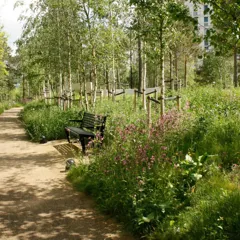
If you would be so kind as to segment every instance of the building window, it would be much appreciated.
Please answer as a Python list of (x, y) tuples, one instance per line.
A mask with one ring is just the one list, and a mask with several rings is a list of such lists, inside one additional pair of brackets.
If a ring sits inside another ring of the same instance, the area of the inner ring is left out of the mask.
[(209, 22), (209, 18), (208, 17), (204, 17), (204, 26), (208, 26)]
[(197, 17), (198, 15), (198, 11), (193, 11), (193, 17)]
[(204, 5), (204, 12), (205, 12), (209, 9), (208, 5)]
[(204, 44), (205, 48), (209, 46), (209, 44), (208, 40), (204, 40)]

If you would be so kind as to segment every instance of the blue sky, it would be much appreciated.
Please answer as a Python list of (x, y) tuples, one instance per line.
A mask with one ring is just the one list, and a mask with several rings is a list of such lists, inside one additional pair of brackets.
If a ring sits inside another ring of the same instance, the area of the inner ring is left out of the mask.
[[(15, 47), (14, 43), (21, 35), (22, 29), (22, 25), (23, 24), (18, 21), (19, 16), (21, 13), (26, 7), (27, 6), (20, 8), (14, 9), (14, 4), (17, 0), (0, 0), (0, 24), (4, 26), (4, 31), (7, 33), (9, 46), (10, 46), (14, 51), (16, 47)], [(23, 0), (24, 4), (29, 4), (31, 0)]]

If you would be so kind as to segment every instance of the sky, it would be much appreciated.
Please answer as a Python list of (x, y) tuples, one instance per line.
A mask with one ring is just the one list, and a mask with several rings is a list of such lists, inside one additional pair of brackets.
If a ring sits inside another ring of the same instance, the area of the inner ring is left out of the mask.
[(9, 46), (14, 50), (12, 51), (16, 50), (16, 47), (14, 43), (21, 35), (23, 22), (22, 24), (18, 19), (21, 13), (26, 7), (26, 5), (30, 3), (30, 0), (23, 0), (25, 7), (14, 9), (14, 5), (16, 1), (17, 0), (0, 0), (0, 25), (3, 25), (4, 30), (8, 37), (8, 42)]

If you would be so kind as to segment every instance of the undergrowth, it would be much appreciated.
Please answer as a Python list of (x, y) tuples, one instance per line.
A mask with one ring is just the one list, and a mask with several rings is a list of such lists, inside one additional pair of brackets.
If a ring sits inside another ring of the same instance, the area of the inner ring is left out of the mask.
[[(159, 118), (159, 106), (153, 106), (152, 126), (148, 129), (147, 122), (147, 114), (141, 107), (140, 99), (138, 100), (137, 111), (133, 107), (133, 99), (130, 97), (125, 100), (119, 99), (115, 102), (105, 100), (97, 104), (96, 108), (89, 111), (108, 115), (106, 130), (102, 148), (94, 148), (93, 161), (89, 166), (81, 164), (69, 172), (68, 178), (78, 190), (87, 192), (93, 196), (101, 210), (113, 215), (123, 222), (128, 229), (138, 236), (153, 239), (239, 239), (240, 212), (239, 207), (240, 200), (239, 196), (240, 130), (238, 126), (240, 121), (240, 94), (239, 90), (222, 90), (211, 88), (198, 88), (182, 91), (182, 112), (177, 112), (175, 103), (168, 105), (166, 114)], [(60, 138), (65, 124), (69, 118), (76, 117), (80, 109), (74, 109), (64, 112), (60, 111), (58, 107), (35, 104), (26, 106), (22, 118), (31, 137), (36, 140), (43, 134), (52, 139)]]

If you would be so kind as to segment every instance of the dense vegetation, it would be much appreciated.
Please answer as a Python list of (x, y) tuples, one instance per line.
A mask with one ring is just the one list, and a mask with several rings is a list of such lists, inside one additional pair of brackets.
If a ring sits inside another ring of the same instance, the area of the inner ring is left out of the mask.
[[(88, 93), (92, 96), (90, 110), (108, 115), (106, 131), (103, 148), (93, 148), (93, 162), (89, 165), (80, 165), (69, 173), (68, 178), (75, 187), (92, 195), (102, 211), (114, 215), (128, 227), (134, 234), (152, 239), (240, 239), (240, 211), (239, 180), (240, 166), (240, 137), (239, 120), (240, 94), (239, 90), (230, 88), (239, 86), (238, 75), (239, 22), (240, 10), (238, 1), (208, 0), (195, 0), (191, 2), (209, 4), (201, 14), (210, 14), (212, 26), (206, 29), (205, 39), (210, 39), (214, 49), (208, 53), (199, 48), (199, 42), (203, 40), (203, 36), (199, 36), (195, 30), (199, 27), (196, 19), (192, 18), (183, 0), (152, 0), (146, 1), (104, 0), (98, 1), (86, 0), (40, 0), (32, 3), (29, 7), (30, 13), (21, 17), (25, 22), (22, 36), (18, 41), (18, 48), (16, 57), (10, 57), (5, 34), (0, 27), (0, 112), (11, 105), (5, 100), (19, 98), (20, 92), (12, 93), (15, 83), (20, 83), (21, 96), (25, 101), (28, 96), (37, 99), (56, 96), (72, 98), (75, 89), (88, 107)], [(27, 133), (33, 141), (39, 141), (43, 135), (49, 140), (64, 138), (63, 126), (67, 124), (69, 118), (79, 117), (77, 105), (63, 112), (61, 107), (41, 102), (34, 102), (27, 105), (21, 115)], [(172, 103), (167, 103), (165, 114), (159, 118), (158, 107), (154, 106), (152, 127), (148, 128), (145, 106), (138, 103), (137, 112), (133, 107), (133, 99), (129, 97), (112, 102), (106, 99), (101, 102), (97, 101), (97, 90), (104, 88), (112, 95), (117, 88), (138, 88), (138, 90), (156, 86), (161, 88), (162, 99), (168, 94), (167, 88), (171, 89), (171, 95), (178, 93), (182, 96), (182, 111), (177, 111)], [(87, 89), (87, 82), (93, 83), (92, 89)], [(193, 68), (200, 61), (200, 66)]]
[[(159, 119), (157, 110), (154, 114), (152, 128), (148, 128), (146, 122), (146, 112), (140, 109), (134, 112), (131, 97), (115, 102), (107, 101), (103, 102), (96, 107), (95, 111), (99, 113), (108, 114), (107, 129), (102, 149), (94, 148), (93, 162), (89, 165), (80, 165), (69, 173), (68, 178), (75, 187), (92, 195), (102, 211), (113, 215), (126, 224), (129, 230), (140, 236), (146, 236), (152, 239), (238, 239), (240, 235), (239, 227), (240, 217), (239, 205), (240, 201), (239, 183), (240, 159), (239, 151), (240, 137), (239, 120), (240, 94), (239, 90), (220, 90), (212, 88), (197, 88), (182, 92), (183, 104), (183, 110), (179, 112), (171, 106), (163, 117)], [(23, 116), (28, 134), (36, 139), (42, 134), (51, 139), (62, 137), (62, 130), (67, 118), (77, 116), (77, 108), (67, 112), (63, 112), (56, 107), (36, 104), (30, 104), (24, 109)]]

